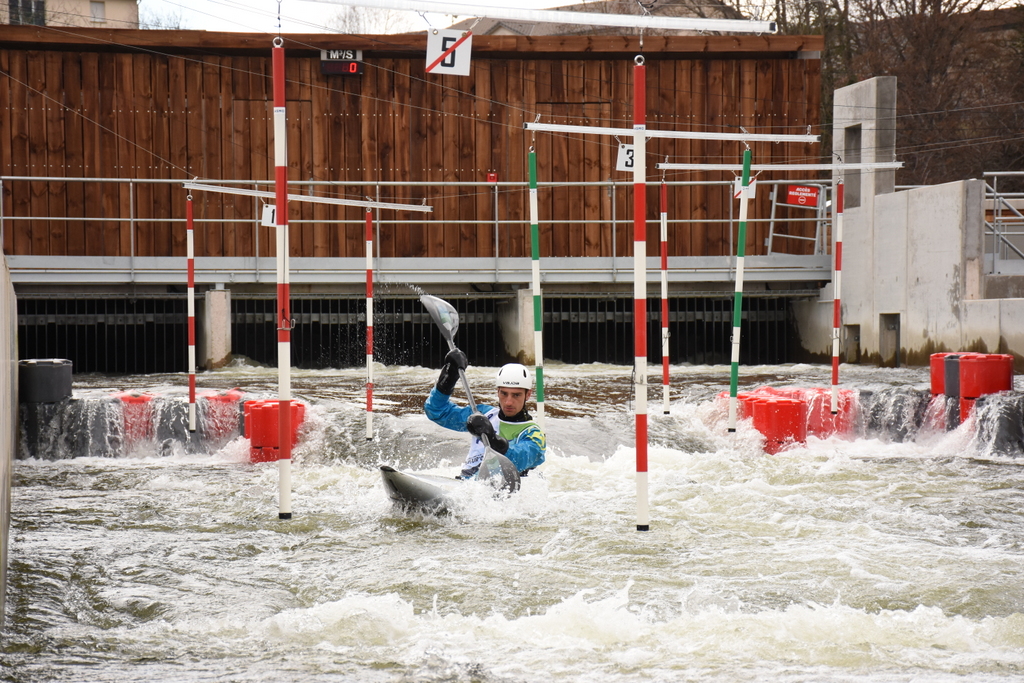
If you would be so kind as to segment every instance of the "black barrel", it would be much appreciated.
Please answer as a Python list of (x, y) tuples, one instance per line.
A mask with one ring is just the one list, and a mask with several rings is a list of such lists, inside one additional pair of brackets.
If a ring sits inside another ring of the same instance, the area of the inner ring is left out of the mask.
[(29, 359), (19, 361), (19, 403), (56, 403), (72, 396), (72, 361), (64, 359)]
[(952, 431), (959, 427), (961, 421), (960, 416), (960, 385), (959, 366), (960, 354), (949, 354), (943, 359), (945, 406), (945, 427), (947, 431)]

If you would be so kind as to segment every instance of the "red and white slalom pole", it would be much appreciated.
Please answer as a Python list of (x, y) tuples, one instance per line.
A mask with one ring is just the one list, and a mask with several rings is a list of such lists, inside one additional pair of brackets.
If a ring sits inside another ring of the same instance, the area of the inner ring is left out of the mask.
[(272, 65), (274, 106), (273, 116), (274, 136), (276, 211), (277, 315), (278, 327), (279, 415), (279, 519), (290, 519), (292, 515), (291, 508), (291, 392), (290, 387), (291, 333), (288, 215), (286, 113), (285, 84), (285, 56), (282, 39), (279, 35), (274, 41)]
[(637, 531), (649, 531), (648, 470), (647, 344), (646, 315), (647, 292), (646, 245), (646, 75), (643, 55), (635, 57), (633, 93), (634, 129), (634, 166), (633, 170), (634, 202), (634, 321), (635, 359), (634, 374), (636, 447)]
[(660, 215), (661, 297), (662, 366), (663, 394), (663, 414), (670, 414), (670, 348), (668, 284), (667, 275), (668, 265), (667, 186), (663, 178), (660, 188)]
[(834, 299), (832, 343), (832, 376), (831, 399), (831, 414), (837, 414), (839, 410), (839, 373), (841, 318), (841, 286), (844, 202), (844, 184), (841, 178), (836, 186), (836, 213), (835, 236), (834, 272), (833, 279)]
[(195, 290), (194, 267), (194, 225), (192, 197), (190, 193), (187, 197), (186, 214), (187, 240), (187, 290), (188, 340), (189, 387), (188, 428), (190, 432), (196, 432), (196, 346), (195, 323)]
[(366, 251), (366, 367), (367, 371), (366, 394), (366, 440), (372, 440), (373, 436), (372, 418), (373, 372), (373, 317), (374, 313), (373, 300), (373, 228), (372, 211), (367, 208), (366, 215), (365, 231)]

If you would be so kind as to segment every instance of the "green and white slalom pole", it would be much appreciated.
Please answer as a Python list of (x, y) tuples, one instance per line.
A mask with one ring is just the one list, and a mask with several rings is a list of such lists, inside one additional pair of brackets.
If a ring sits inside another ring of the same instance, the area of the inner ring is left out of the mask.
[(740, 194), (739, 221), (736, 267), (735, 292), (733, 318), (730, 394), (728, 432), (736, 432), (737, 410), (738, 378), (740, 352), (741, 314), (743, 291), (745, 246), (749, 197), (750, 168), (751, 164), (751, 152), (749, 148), (744, 151)]
[(531, 228), (532, 280), (534, 331), (534, 341), (536, 384), (536, 419), (542, 430), (544, 429), (544, 390), (543, 367), (543, 314), (539, 259), (539, 219), (536, 154), (534, 149), (531, 145), (528, 156), (529, 164), (529, 204)]

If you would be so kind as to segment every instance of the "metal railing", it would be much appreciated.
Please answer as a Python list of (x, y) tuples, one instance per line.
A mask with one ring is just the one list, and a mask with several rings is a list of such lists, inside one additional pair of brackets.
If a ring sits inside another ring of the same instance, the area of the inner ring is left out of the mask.
[(999, 189), (1000, 178), (1006, 181), (1010, 179), (1016, 180), (1018, 185), (1024, 178), (1024, 172), (988, 172), (983, 174), (985, 181), (985, 244), (986, 264), (990, 274), (1024, 274), (1024, 192), (1017, 191), (1011, 192)]
[[(154, 185), (181, 187), (183, 180), (155, 179), (0, 176), (0, 245), (19, 224), (36, 221), (128, 225), (127, 256), (92, 254), (83, 256), (7, 255), (14, 282), (85, 282), (103, 284), (177, 282), (182, 266), (178, 257), (139, 255), (139, 232), (159, 223), (184, 230), (185, 218), (139, 216), (139, 188)], [(446, 259), (424, 258), (380, 258), (380, 231), (411, 222), (378, 209), (374, 220), (377, 267), (391, 271), (396, 280), (430, 273), (449, 260), (467, 274), (466, 281), (529, 282), (530, 276), (529, 254), (515, 255), (510, 243), (510, 227), (530, 230), (529, 216), (513, 219), (503, 217), (499, 199), (502, 192), (522, 192), (526, 203), (527, 182), (473, 182), (289, 181), (290, 188), (312, 195), (316, 192), (331, 196), (359, 187), (360, 199), (370, 197), (383, 202), (399, 188), (425, 193), (443, 188), (446, 196), (484, 191), (493, 195), (492, 215), (471, 219), (442, 219), (430, 214), (418, 215), (414, 222), (429, 229), (445, 226), (487, 226), (493, 235), (493, 257)], [(620, 271), (631, 269), (632, 258), (616, 252), (620, 229), (632, 234), (632, 217), (620, 217), (619, 202), (633, 192), (632, 182), (611, 180), (584, 182), (539, 182), (538, 189), (597, 187), (606, 192), (608, 218), (559, 220), (540, 217), (539, 226), (597, 226), (610, 231), (610, 255), (550, 257), (541, 251), (542, 260), (552, 258), (573, 280), (618, 282)], [(6, 197), (14, 183), (102, 183), (126, 186), (128, 216), (89, 216), (15, 215)], [(196, 230), (213, 225), (251, 226), (252, 256), (196, 258), (196, 283), (225, 282), (226, 271), (234, 282), (270, 283), (274, 278), (274, 258), (260, 256), (261, 213), (261, 199), (254, 197), (250, 203), (233, 200), (223, 206), (240, 213), (243, 203), (252, 208), (249, 214), (226, 218), (195, 218)], [(695, 225), (720, 226), (727, 237), (727, 254), (670, 257), (671, 280), (701, 281), (704, 270), (714, 279), (732, 275), (738, 217), (734, 213), (731, 182), (666, 181), (669, 187), (704, 187), (723, 194), (721, 206), (729, 208), (726, 216), (717, 218), (668, 216), (669, 231)], [(828, 272), (829, 215), (787, 218), (791, 224), (813, 223), (811, 234), (816, 234), (813, 259), (787, 253), (776, 244), (771, 255), (752, 254), (755, 279), (759, 258), (766, 260), (759, 266), (767, 272), (776, 268), (795, 279), (821, 279)], [(348, 258), (291, 258), (294, 281), (358, 282), (365, 276), (365, 256)], [(357, 227), (365, 224), (365, 217), (351, 218), (289, 220), (289, 226), (321, 225)], [(203, 180), (204, 183), (269, 188), (273, 180)], [(780, 221), (772, 216), (748, 217), (749, 227)], [(820, 182), (799, 179), (780, 181), (759, 181), (762, 186)], [(648, 234), (660, 223), (654, 211), (649, 209)], [(653, 269), (657, 268), (657, 257), (651, 257)]]

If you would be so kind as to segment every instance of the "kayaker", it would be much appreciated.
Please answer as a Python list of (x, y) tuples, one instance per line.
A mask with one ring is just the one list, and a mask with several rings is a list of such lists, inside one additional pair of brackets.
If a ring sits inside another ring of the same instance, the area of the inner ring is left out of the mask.
[(446, 355), (440, 374), (425, 403), (425, 412), (430, 420), (448, 429), (470, 433), (475, 435), (459, 478), (472, 478), (477, 474), (485, 453), (484, 438), (493, 450), (506, 456), (515, 466), (522, 477), (545, 461), (546, 439), (543, 432), (525, 409), (532, 389), (532, 379), (526, 367), (517, 363), (506, 364), (499, 369), (496, 378), (498, 408), (481, 403), (477, 406), (478, 414), (474, 414), (470, 406), (460, 407), (452, 401), (451, 395), (460, 377), (460, 370), (464, 371), (468, 366), (467, 356), (456, 347)]

